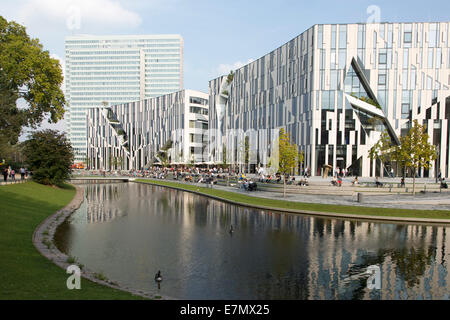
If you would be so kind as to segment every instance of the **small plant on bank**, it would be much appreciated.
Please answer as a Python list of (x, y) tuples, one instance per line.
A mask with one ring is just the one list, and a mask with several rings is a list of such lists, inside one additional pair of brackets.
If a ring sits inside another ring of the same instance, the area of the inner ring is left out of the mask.
[(52, 244), (53, 243), (46, 238), (45, 237), (42, 241), (43, 244), (47, 246), (48, 249), (50, 249)]
[(68, 255), (67, 262), (67, 263), (71, 264), (75, 263), (77, 259), (75, 258), (77, 257), (74, 257), (70, 255), (69, 257)]
[(94, 276), (96, 279), (103, 281), (107, 281), (109, 279), (101, 272), (97, 273), (95, 273)]

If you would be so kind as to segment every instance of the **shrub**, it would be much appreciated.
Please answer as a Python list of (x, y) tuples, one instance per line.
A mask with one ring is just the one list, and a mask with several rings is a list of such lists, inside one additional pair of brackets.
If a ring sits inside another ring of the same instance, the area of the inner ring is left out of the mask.
[(31, 136), (31, 138), (24, 143), (24, 155), (29, 169), (32, 173), (33, 180), (41, 184), (48, 185), (54, 185), (61, 186), (70, 176), (72, 163), (74, 159), (74, 155), (72, 147), (65, 134), (53, 130), (35, 131)]

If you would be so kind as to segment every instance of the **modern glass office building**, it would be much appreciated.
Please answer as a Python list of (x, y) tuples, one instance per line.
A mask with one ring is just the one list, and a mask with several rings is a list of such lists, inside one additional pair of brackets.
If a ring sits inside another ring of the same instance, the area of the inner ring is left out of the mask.
[(76, 153), (75, 162), (86, 161), (86, 112), (88, 108), (119, 104), (157, 96), (181, 90), (183, 86), (183, 38), (179, 35), (170, 35), (100, 36), (83, 35), (67, 37), (65, 41), (66, 54), (65, 58), (66, 64), (65, 80), (66, 88), (65, 95), (67, 100), (66, 123), (68, 134)]
[(113, 170), (117, 169), (130, 170), (140, 170), (158, 164), (163, 164), (164, 160), (159, 153), (168, 148), (167, 163), (172, 164), (199, 164), (207, 161), (208, 124), (208, 94), (191, 90), (183, 90), (171, 94), (103, 108), (91, 108), (88, 112), (88, 167), (92, 169)]
[(389, 168), (381, 166), (379, 161), (371, 161), (368, 156), (369, 150), (378, 140), (382, 132), (387, 130), (393, 141), (398, 143), (401, 136), (406, 134), (416, 118), (420, 124), (425, 124), (432, 143), (437, 146), (438, 158), (431, 170), (420, 170), (420, 176), (432, 177), (440, 171), (447, 178), (450, 173), (449, 163), (450, 103), (450, 42), (449, 22), (421, 23), (409, 23), (344, 24), (316, 25), (275, 50), (237, 70), (231, 82), (224, 76), (210, 81), (210, 143), (209, 156), (211, 161), (222, 164), (225, 153), (227, 163), (243, 162), (242, 154), (239, 150), (246, 136), (255, 151), (250, 160), (256, 165), (268, 166), (273, 154), (279, 128), (285, 128), (305, 155), (305, 167), (309, 168), (314, 176), (320, 175), (325, 165), (347, 169), (354, 174), (362, 176), (383, 176)]

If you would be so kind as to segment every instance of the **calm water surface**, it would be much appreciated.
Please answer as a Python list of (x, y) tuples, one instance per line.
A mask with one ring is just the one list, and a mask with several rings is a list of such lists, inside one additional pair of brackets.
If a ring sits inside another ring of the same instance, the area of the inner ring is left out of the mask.
[[(449, 299), (450, 278), (449, 271), (450, 228), (439, 227), (358, 222), (283, 214), (235, 206), (188, 193), (160, 187), (130, 183), (114, 184), (88, 184), (84, 186), (86, 199), (80, 208), (58, 230), (56, 237), (58, 247), (90, 269), (104, 274), (121, 285), (182, 299)], [(374, 265), (380, 268), (380, 289), (368, 289), (366, 269)], [(160, 269), (164, 278), (159, 290), (154, 280), (154, 275)], [(236, 229), (232, 235), (228, 232), (231, 225)]]

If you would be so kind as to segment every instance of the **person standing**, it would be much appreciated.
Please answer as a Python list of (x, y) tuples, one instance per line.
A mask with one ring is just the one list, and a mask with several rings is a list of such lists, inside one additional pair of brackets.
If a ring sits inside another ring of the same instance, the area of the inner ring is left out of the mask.
[(15, 181), (15, 171), (13, 168), (11, 171), (11, 177), (12, 181)]
[(6, 168), (3, 170), (4, 182), (7, 182), (8, 176), (8, 171)]
[(391, 178), (394, 178), (394, 170), (395, 169), (391, 168)]
[(25, 176), (25, 170), (22, 166), (20, 169), (21, 180), (24, 180)]

